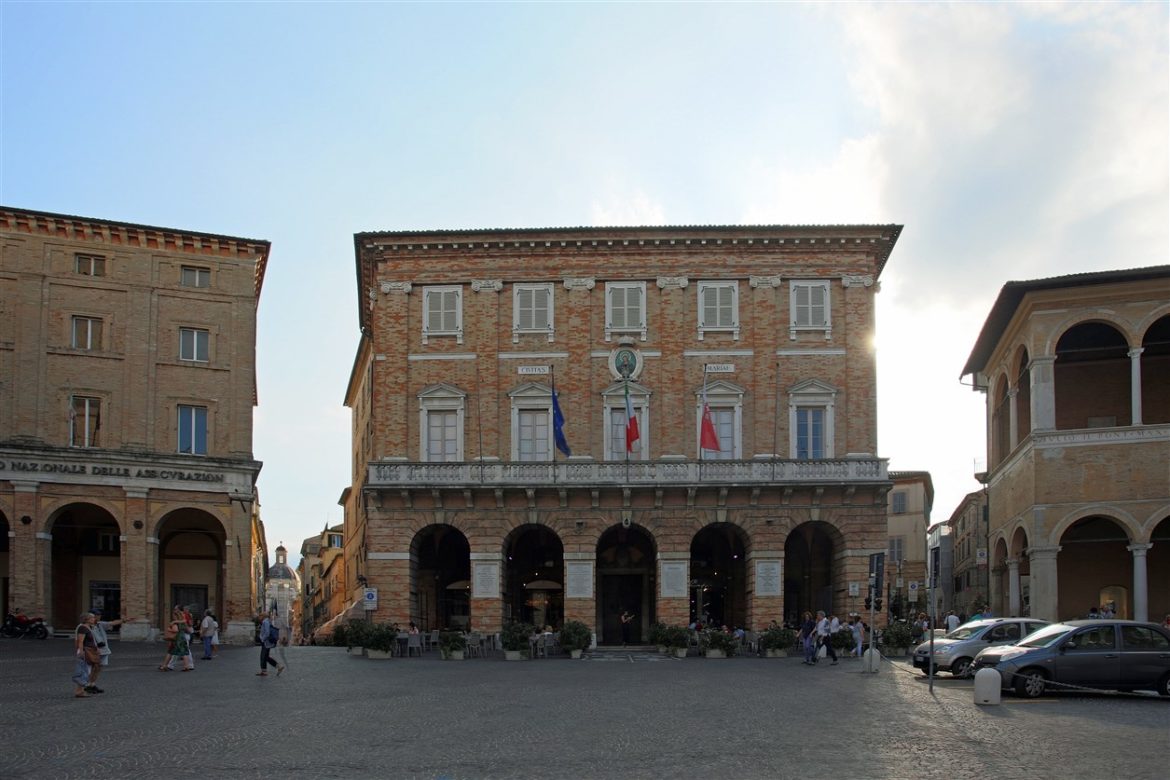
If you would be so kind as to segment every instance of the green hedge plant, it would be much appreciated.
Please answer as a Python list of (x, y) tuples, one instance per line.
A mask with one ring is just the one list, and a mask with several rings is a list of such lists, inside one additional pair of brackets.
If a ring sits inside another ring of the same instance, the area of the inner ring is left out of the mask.
[(566, 652), (576, 650), (583, 650), (589, 647), (592, 641), (592, 633), (589, 627), (580, 621), (568, 620), (562, 626), (559, 633), (559, 644)]

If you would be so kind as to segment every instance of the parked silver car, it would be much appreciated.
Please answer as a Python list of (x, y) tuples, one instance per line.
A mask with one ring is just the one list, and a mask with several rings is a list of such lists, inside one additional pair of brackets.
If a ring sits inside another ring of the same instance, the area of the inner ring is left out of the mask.
[(1000, 673), (1002, 688), (1014, 690), (1020, 696), (1036, 698), (1048, 690), (1061, 690), (1060, 684), (1111, 690), (1156, 690), (1160, 696), (1170, 696), (1170, 633), (1156, 624), (1124, 620), (1094, 619), (1051, 624), (1013, 646), (989, 648), (976, 656), (975, 668), (993, 668)]
[[(1030, 633), (1047, 625), (1045, 621), (1033, 618), (990, 618), (969, 622), (940, 638), (935, 639), (933, 645), (934, 666), (936, 671), (948, 671), (955, 677), (965, 677), (971, 674), (973, 661), (978, 653), (990, 646), (1015, 644)], [(913, 665), (928, 674), (931, 655), (931, 642), (925, 642), (916, 647), (913, 654)]]

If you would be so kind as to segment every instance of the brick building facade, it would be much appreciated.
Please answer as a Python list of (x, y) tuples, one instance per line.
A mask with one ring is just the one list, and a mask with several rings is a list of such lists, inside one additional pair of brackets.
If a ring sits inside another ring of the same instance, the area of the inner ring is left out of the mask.
[[(361, 336), (345, 400), (353, 417), (353, 485), (344, 498), (347, 585), (356, 598), (358, 576), (380, 591), (376, 619), (495, 632), (510, 618), (551, 625), (575, 618), (593, 627), (601, 643), (619, 642), (618, 619), (623, 609), (635, 613), (631, 641), (642, 641), (651, 622), (683, 623), (706, 616), (712, 622), (755, 626), (809, 609), (847, 611), (850, 582), (865, 587), (868, 555), (887, 547), (887, 469), (877, 454), (873, 307), (880, 273), (899, 236), (901, 226), (602, 228), (363, 233), (354, 236)], [(718, 447), (700, 449), (705, 397)], [(557, 451), (554, 384), (568, 451)], [(627, 446), (631, 410), (640, 436)]]
[(963, 371), (987, 394), (988, 472), (980, 476), (988, 486), (991, 604), (995, 614), (1027, 614), (1049, 620), (1085, 617), (1090, 607), (1110, 606), (1119, 617), (1158, 620), (1170, 612), (1170, 391), (1170, 265), (1007, 283), (1001, 290)]
[(252, 416), (256, 398), (255, 351), (256, 311), (269, 251), (268, 242), (0, 207), (0, 521), (6, 545), (2, 560), (6, 606), (46, 617), (54, 626), (70, 628), (83, 610), (101, 606), (107, 615), (131, 618), (122, 628), (123, 638), (147, 638), (163, 620), (173, 602), (217, 611), (226, 641), (251, 641), (253, 609), (259, 604), (263, 542), (256, 539), (255, 481), (261, 465), (252, 457)]

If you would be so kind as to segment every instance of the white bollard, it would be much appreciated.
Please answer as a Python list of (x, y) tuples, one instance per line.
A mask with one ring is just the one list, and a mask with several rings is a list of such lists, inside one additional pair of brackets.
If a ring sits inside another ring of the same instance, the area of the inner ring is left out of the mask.
[(982, 668), (974, 675), (974, 700), (976, 705), (999, 705), (1001, 701), (1001, 685), (1002, 679), (1000, 673), (991, 668)]
[(879, 651), (870, 647), (864, 651), (862, 657), (862, 671), (865, 673), (878, 673), (880, 666), (881, 656)]

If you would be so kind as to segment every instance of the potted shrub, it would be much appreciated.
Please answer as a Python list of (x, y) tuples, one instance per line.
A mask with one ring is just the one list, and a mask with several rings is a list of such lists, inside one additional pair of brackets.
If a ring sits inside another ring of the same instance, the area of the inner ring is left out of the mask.
[(667, 643), (665, 639), (666, 626), (662, 623), (658, 622), (654, 622), (650, 624), (647, 640), (651, 644), (656, 645), (659, 653), (665, 653), (667, 650)]
[(514, 621), (504, 625), (500, 638), (506, 661), (518, 661), (524, 658), (528, 658), (530, 654), (530, 637), (535, 631), (534, 625), (522, 622)]
[(337, 647), (349, 647), (347, 636), (347, 627), (343, 624), (338, 624), (335, 628), (332, 634), (331, 641), (332, 646)]
[(439, 645), (441, 656), (444, 660), (463, 660), (466, 646), (466, 640), (463, 634), (457, 631), (442, 631), (439, 637)]
[(364, 640), (367, 657), (371, 659), (385, 660), (390, 658), (396, 639), (396, 633), (391, 626), (384, 624), (376, 624), (370, 628)]
[(592, 633), (589, 627), (580, 621), (570, 620), (564, 623), (559, 632), (559, 643), (562, 648), (570, 653), (571, 657), (575, 659), (580, 658), (583, 650), (589, 647), (592, 641)]
[(704, 631), (701, 637), (700, 643), (706, 657), (711, 658), (729, 658), (735, 655), (738, 645), (738, 640), (733, 636), (717, 629), (710, 629)]
[(790, 629), (779, 627), (772, 627), (761, 633), (757, 642), (767, 658), (785, 657), (793, 653), (797, 640), (797, 633)]
[(351, 656), (359, 657), (363, 656), (365, 644), (371, 633), (373, 628), (372, 624), (364, 621), (357, 621), (348, 624), (344, 633), (347, 651)]
[(905, 656), (912, 643), (911, 628), (907, 623), (900, 621), (888, 625), (881, 633), (879, 643), (885, 655), (894, 656)]
[(690, 636), (690, 630), (683, 626), (663, 626), (663, 639), (666, 646), (671, 654), (678, 658), (685, 658), (687, 654)]
[(830, 640), (833, 648), (841, 655), (849, 656), (854, 648), (855, 644), (851, 629), (844, 625), (841, 629), (831, 636)]

